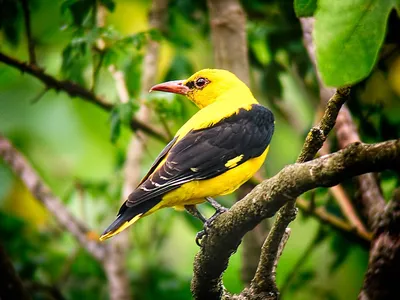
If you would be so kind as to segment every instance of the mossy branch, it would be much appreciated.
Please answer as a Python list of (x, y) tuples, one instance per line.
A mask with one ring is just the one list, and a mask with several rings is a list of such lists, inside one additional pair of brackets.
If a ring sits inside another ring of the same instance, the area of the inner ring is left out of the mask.
[(305, 163), (297, 163), (287, 166), (275, 176), (263, 182), (253, 189), (245, 198), (233, 205), (231, 209), (216, 219), (208, 234), (202, 241), (203, 246), (195, 257), (194, 268), (194, 274), (192, 282), (192, 291), (195, 299), (220, 299), (223, 294), (222, 275), (226, 268), (230, 257), (237, 249), (244, 234), (253, 228), (262, 220), (273, 216), (283, 205), (307, 191), (319, 187), (327, 187), (335, 185), (351, 177), (370, 172), (378, 172), (383, 170), (400, 168), (400, 139), (373, 144), (354, 143), (342, 150)]

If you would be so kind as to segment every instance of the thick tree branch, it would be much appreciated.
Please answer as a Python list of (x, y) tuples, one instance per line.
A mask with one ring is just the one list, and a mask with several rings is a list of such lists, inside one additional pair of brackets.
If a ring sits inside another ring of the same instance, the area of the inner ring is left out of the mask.
[[(101, 97), (88, 90), (80, 85), (68, 80), (59, 80), (38, 67), (18, 60), (0, 52), (0, 61), (21, 71), (29, 74), (38, 79), (48, 87), (57, 91), (63, 91), (72, 97), (78, 97), (96, 105), (107, 111), (111, 111), (113, 109), (113, 105)], [(134, 118), (131, 119), (130, 126), (133, 130), (139, 130), (163, 142), (168, 142), (167, 138), (161, 133), (149, 125), (141, 122)]]
[(37, 64), (34, 45), (34, 41), (32, 36), (31, 27), (30, 11), (29, 6), (28, 0), (21, 0), (22, 7), (24, 18), (25, 31), (27, 39), (28, 46), (29, 60), (29, 64), (31, 65), (35, 65)]
[(369, 172), (381, 171), (387, 169), (395, 169), (400, 167), (400, 139), (376, 144), (369, 144), (355, 143), (338, 152), (315, 159), (305, 163), (297, 163), (286, 167), (276, 175), (260, 184), (242, 200), (234, 204), (230, 210), (216, 219), (208, 234), (202, 241), (203, 246), (195, 259), (192, 289), (195, 299), (220, 299), (223, 293), (221, 275), (227, 266), (229, 258), (237, 249), (244, 234), (253, 228), (262, 220), (273, 216), (283, 205), (307, 191), (317, 187), (327, 187), (335, 185), (348, 178)]
[(53, 195), (47, 186), (45, 185), (40, 177), (30, 165), (26, 159), (16, 150), (6, 138), (0, 136), (0, 155), (10, 167), (21, 179), (34, 196), (49, 210), (59, 224), (67, 230), (77, 239), (81, 246), (87, 250), (93, 257), (100, 261), (104, 259), (107, 250), (105, 246), (97, 242), (97, 238), (91, 238), (92, 233), (86, 226), (67, 211), (60, 199)]

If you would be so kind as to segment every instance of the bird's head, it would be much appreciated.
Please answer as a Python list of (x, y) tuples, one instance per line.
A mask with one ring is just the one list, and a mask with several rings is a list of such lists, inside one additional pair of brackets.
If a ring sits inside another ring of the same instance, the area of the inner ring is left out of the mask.
[(202, 108), (218, 100), (220, 96), (229, 91), (232, 91), (237, 88), (248, 90), (247, 86), (231, 72), (225, 70), (215, 69), (204, 69), (194, 74), (185, 80), (170, 81), (155, 85), (149, 91), (161, 91), (185, 95), (187, 97), (199, 107)]

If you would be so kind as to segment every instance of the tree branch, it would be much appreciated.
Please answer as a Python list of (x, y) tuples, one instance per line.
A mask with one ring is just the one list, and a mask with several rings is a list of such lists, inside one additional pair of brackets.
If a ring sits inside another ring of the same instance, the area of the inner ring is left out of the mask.
[(253, 228), (262, 220), (273, 216), (283, 205), (307, 191), (317, 187), (327, 187), (335, 185), (348, 178), (369, 172), (400, 168), (400, 139), (376, 144), (369, 144), (355, 143), (338, 152), (315, 159), (305, 163), (297, 163), (286, 167), (276, 175), (260, 184), (242, 200), (234, 204), (230, 210), (217, 218), (208, 234), (202, 241), (203, 246), (195, 257), (194, 272), (192, 283), (192, 291), (195, 299), (220, 299), (223, 293), (221, 275), (227, 266), (229, 258), (237, 249), (244, 234)]
[[(63, 91), (72, 97), (78, 97), (96, 105), (105, 110), (110, 112), (113, 108), (113, 105), (101, 97), (86, 89), (78, 84), (68, 80), (59, 80), (47, 73), (38, 67), (18, 60), (0, 52), (0, 61), (21, 71), (29, 74), (38, 79), (48, 87), (56, 90), (57, 91)], [(143, 123), (134, 118), (131, 119), (130, 126), (133, 130), (140, 130), (149, 135), (163, 142), (167, 142), (169, 140), (161, 133), (160, 133), (149, 125)]]
[(342, 185), (338, 185), (329, 189), (330, 193), (333, 195), (341, 210), (343, 214), (350, 223), (352, 228), (359, 234), (362, 236), (368, 236), (371, 238), (372, 234), (366, 229), (363, 223), (360, 219), (352, 203)]
[(34, 170), (27, 161), (11, 144), (8, 140), (0, 135), (0, 155), (9, 166), (13, 170), (15, 174), (19, 176), (26, 186), (31, 192), (51, 213), (59, 224), (67, 230), (75, 237), (82, 247), (86, 249), (95, 258), (100, 261), (104, 259), (106, 252), (106, 247), (98, 242), (97, 243), (97, 238), (92, 238), (90, 237), (92, 233), (86, 226), (67, 211), (60, 199), (53, 195), (47, 186), (43, 182), (39, 175)]
[(35, 65), (37, 64), (34, 46), (34, 42), (32, 36), (31, 27), (30, 12), (28, 0), (21, 0), (22, 7), (24, 18), (25, 29), (27, 40), (28, 46), (29, 60), (29, 64), (31, 65)]
[(214, 51), (216, 67), (229, 70), (235, 74), (244, 82), (248, 85), (250, 84), (248, 55), (246, 31), (246, 15), (239, 1), (237, 0), (207, 0), (207, 4), (210, 12), (210, 23), (212, 39), (214, 47)]
[(369, 264), (362, 289), (358, 299), (361, 300), (371, 300), (394, 299), (399, 295), (398, 284), (398, 278), (400, 278), (400, 189), (396, 189), (392, 201), (386, 207), (383, 214), (380, 215), (378, 219), (370, 253)]

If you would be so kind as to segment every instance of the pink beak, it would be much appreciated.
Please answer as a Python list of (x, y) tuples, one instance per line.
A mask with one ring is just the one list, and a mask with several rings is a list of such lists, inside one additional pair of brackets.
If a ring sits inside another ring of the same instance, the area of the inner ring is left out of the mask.
[(189, 89), (187, 86), (183, 85), (184, 80), (177, 80), (175, 81), (170, 81), (158, 84), (152, 87), (149, 91), (149, 92), (156, 91), (160, 91), (172, 93), (185, 95), (188, 93)]

